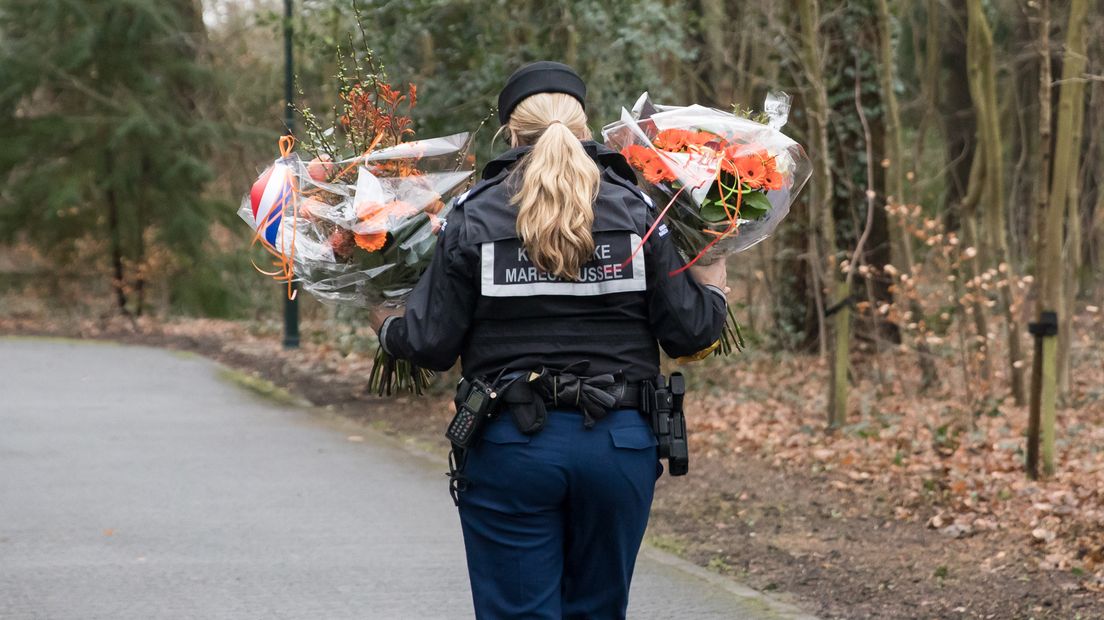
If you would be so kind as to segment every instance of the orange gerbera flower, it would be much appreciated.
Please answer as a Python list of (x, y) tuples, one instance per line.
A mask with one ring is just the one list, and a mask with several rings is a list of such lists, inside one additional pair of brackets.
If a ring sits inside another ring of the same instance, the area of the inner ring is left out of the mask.
[(375, 252), (380, 250), (386, 245), (387, 237), (387, 232), (373, 232), (364, 234), (355, 234), (354, 238), (357, 246), (369, 252)]
[(773, 160), (767, 158), (765, 152), (748, 152), (748, 145), (731, 145), (725, 149), (721, 165), (722, 170), (739, 177), (739, 181), (744, 185), (753, 189), (763, 189), (767, 174), (773, 167)]
[(392, 217), (400, 219), (414, 215), (417, 211), (410, 205), (402, 201), (395, 200), (384, 204), (372, 202), (367, 202), (357, 206), (358, 228), (367, 230), (367, 232), (355, 234), (355, 242), (358, 247), (370, 252), (381, 250), (386, 244), (388, 235), (387, 228)]
[(384, 204), (373, 202), (366, 202), (357, 206), (357, 216), (359, 221), (370, 227), (385, 228), (390, 218), (394, 217), (399, 219), (413, 215), (417, 212), (411, 205), (402, 201), (395, 200)]
[(653, 184), (677, 180), (672, 171), (662, 159), (656, 157), (645, 166), (643, 170), (643, 174), (646, 181)]
[(738, 158), (732, 163), (742, 181), (750, 186), (760, 183), (766, 175), (767, 169), (759, 157), (753, 155)]
[(667, 129), (660, 132), (652, 142), (657, 148), (668, 151), (676, 152), (684, 149), (687, 145), (691, 132), (681, 129)]
[(764, 178), (763, 187), (768, 190), (777, 190), (782, 188), (783, 182), (782, 174), (781, 174), (771, 166), (768, 169)]
[(631, 144), (620, 151), (632, 167), (643, 170), (648, 163), (655, 158), (654, 152), (647, 147), (637, 144)]
[(703, 131), (698, 131), (696, 132), (688, 132), (686, 140), (687, 146), (701, 146), (718, 139), (717, 136), (709, 132)]

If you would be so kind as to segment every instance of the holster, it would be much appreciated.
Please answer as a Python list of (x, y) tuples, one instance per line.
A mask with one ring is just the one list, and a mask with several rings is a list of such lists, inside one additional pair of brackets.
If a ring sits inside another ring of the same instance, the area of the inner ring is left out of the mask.
[(523, 377), (512, 382), (504, 391), (501, 397), (503, 405), (509, 410), (519, 431), (527, 435), (536, 434), (544, 428), (547, 416), (547, 409), (543, 397), (534, 390), (534, 384)]

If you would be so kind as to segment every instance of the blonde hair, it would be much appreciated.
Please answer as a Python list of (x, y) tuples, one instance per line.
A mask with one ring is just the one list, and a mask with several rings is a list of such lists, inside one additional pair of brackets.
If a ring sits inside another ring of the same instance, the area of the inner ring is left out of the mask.
[(581, 266), (589, 260), (595, 248), (592, 231), (594, 217), (593, 202), (597, 195), (600, 182), (600, 169), (587, 154), (579, 140), (590, 138), (585, 112), (577, 99), (562, 93), (539, 93), (526, 98), (515, 107), (505, 128), (514, 146), (533, 145), (532, 149), (522, 160), (513, 174), (520, 175), (520, 188), (510, 199), (518, 208), (516, 229), (530, 259), (538, 269), (566, 280), (578, 280)]

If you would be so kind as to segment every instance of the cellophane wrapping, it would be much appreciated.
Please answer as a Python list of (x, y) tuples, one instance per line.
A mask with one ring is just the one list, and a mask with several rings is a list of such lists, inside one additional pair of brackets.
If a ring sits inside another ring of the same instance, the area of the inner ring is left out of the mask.
[(465, 155), (468, 133), (408, 142), (342, 161), (319, 159), (303, 161), (295, 152), (279, 159), (264, 171), (242, 203), (239, 214), (257, 233), (256, 239), (274, 258), (274, 264), (289, 266), (294, 278), (306, 292), (327, 303), (365, 307), (400, 306), (430, 262), (443, 219), (447, 216), (451, 198), (466, 186), (472, 173)]
[(803, 147), (780, 131), (788, 117), (789, 97), (782, 93), (773, 93), (767, 98), (762, 123), (731, 113), (699, 105), (681, 106), (655, 105), (644, 92), (631, 110), (622, 109), (621, 119), (603, 128), (605, 144), (623, 153), (638, 173), (638, 180), (657, 205), (672, 230), (678, 247), (690, 261), (744, 251), (770, 236), (786, 216), (812, 171)]

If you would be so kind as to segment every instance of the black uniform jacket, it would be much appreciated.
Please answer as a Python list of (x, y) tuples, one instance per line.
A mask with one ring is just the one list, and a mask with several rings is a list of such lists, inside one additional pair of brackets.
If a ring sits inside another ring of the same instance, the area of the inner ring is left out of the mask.
[(463, 376), (493, 378), (501, 371), (524, 371), (547, 367), (554, 370), (584, 360), (591, 362), (584, 376), (623, 371), (628, 382), (649, 379), (658, 374), (658, 343), (671, 356), (689, 355), (707, 347), (719, 338), (726, 315), (724, 292), (697, 284), (687, 273), (670, 274), (684, 264), (662, 222), (634, 258), (630, 258), (656, 217), (655, 208), (634, 184), (635, 174), (620, 154), (589, 140), (582, 144), (602, 170), (600, 190), (594, 204), (594, 257), (582, 267), (577, 281), (559, 280), (535, 269), (516, 233), (516, 207), (510, 204), (513, 182), (506, 182), (511, 168), (529, 147), (512, 149), (486, 165), (481, 180), (457, 200), (440, 235), (431, 265), (409, 296), (404, 317), (387, 320), (380, 337), (386, 352), (432, 370), (447, 370), (460, 356)]

